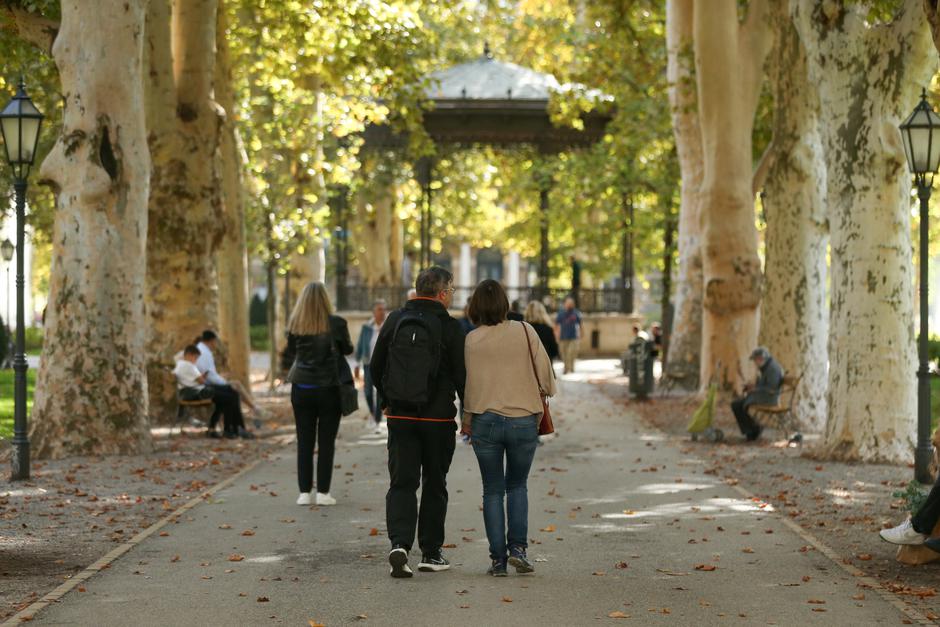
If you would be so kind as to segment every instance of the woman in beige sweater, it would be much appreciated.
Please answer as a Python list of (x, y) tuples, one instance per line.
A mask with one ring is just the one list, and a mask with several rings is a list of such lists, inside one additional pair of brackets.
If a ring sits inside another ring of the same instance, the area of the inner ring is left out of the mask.
[(484, 520), (492, 563), (488, 573), (494, 576), (507, 576), (507, 561), (520, 573), (531, 573), (534, 569), (526, 557), (528, 513), (527, 478), (538, 443), (538, 426), (543, 409), (541, 396), (554, 396), (556, 388), (551, 362), (538, 336), (529, 324), (505, 319), (510, 307), (502, 285), (492, 280), (485, 280), (478, 285), (469, 304), (468, 315), (477, 328), (467, 336), (465, 347), (467, 377), (464, 401), (463, 432), (469, 434), (482, 474)]

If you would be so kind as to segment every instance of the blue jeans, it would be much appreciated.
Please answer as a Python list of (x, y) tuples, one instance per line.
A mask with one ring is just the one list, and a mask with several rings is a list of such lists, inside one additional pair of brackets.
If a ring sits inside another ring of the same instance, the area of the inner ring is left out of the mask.
[[(483, 485), (483, 505), (484, 523), (490, 546), (490, 559), (506, 559), (509, 552), (516, 550), (526, 551), (527, 545), (528, 509), (527, 479), (538, 443), (538, 414), (514, 419), (489, 412), (473, 416), (471, 425), (472, 445), (480, 467)], [(508, 534), (506, 530), (506, 510), (508, 510)]]
[(378, 392), (377, 388), (374, 387), (370, 365), (363, 365), (364, 387), (364, 391), (367, 404), (376, 426), (382, 422), (382, 411), (381, 407), (382, 401), (381, 397)]

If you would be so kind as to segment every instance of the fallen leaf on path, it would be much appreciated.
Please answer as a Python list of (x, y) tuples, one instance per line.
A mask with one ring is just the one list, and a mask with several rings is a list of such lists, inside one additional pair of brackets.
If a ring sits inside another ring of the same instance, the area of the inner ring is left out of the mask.
[(446, 544), (442, 545), (442, 548), (445, 548), (452, 549), (457, 547), (457, 545), (453, 543), (449, 543), (451, 544)]
[(371, 528), (369, 532), (369, 536), (378, 536), (379, 532), (380, 531), (376, 528)]
[(252, 530), (243, 530), (245, 531), (241, 532), (241, 536), (254, 536), (255, 534), (256, 533)]
[(308, 620), (308, 623), (309, 627), (326, 627), (324, 624), (317, 621), (310, 619), (312, 620)]
[(868, 561), (872, 560), (872, 555), (866, 553), (862, 553), (857, 555), (857, 558), (862, 561)]
[(171, 558), (170, 562), (179, 562), (181, 558), (180, 557), (179, 555), (176, 555)]
[(628, 564), (623, 561), (619, 561), (615, 566), (615, 568), (620, 569), (626, 569), (628, 568)]
[(607, 615), (609, 618), (619, 619), (626, 618), (630, 618), (630, 615), (618, 610), (611, 612)]
[(743, 553), (752, 554), (755, 552), (753, 548), (749, 547), (744, 547), (742, 550)]
[(701, 571), (710, 572), (716, 570), (717, 568), (716, 566), (709, 564), (698, 564), (694, 566), (694, 570)]
[(236, 554), (232, 554), (228, 556), (228, 561), (233, 562), (239, 562), (244, 560), (245, 556), (244, 555)]
[(231, 525), (227, 524), (220, 524), (218, 528), (221, 529), (230, 529), (232, 528)]
[(160, 538), (161, 537), (166, 537), (170, 535), (168, 532), (164, 531), (163, 531), (159, 533)]
[(257, 602), (269, 602), (269, 598), (265, 596), (260, 596), (257, 598)]
[(691, 573), (681, 572), (676, 572), (665, 569), (657, 568), (657, 572), (672, 576), (687, 576)]
[(462, 609), (469, 609), (470, 607), (471, 606), (467, 604), (466, 604), (459, 605), (459, 608)]
[(511, 597), (505, 596), (500, 600), (505, 603), (512, 603), (513, 601), (513, 599)]
[(865, 598), (865, 594), (863, 593), (858, 593), (860, 594), (853, 595), (852, 598), (854, 600), (864, 600)]
[(826, 602), (825, 600), (817, 599), (811, 599), (807, 601), (807, 603), (812, 604), (825, 604)]
[(603, 571), (596, 571), (591, 574), (594, 576), (606, 576), (607, 573)]
[(556, 531), (556, 526), (552, 524), (550, 524), (544, 528), (539, 529), (542, 532), (546, 532), (550, 533)]

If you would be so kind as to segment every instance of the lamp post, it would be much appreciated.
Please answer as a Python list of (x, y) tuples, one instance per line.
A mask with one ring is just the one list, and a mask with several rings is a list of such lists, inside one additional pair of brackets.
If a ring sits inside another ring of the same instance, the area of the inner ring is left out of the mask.
[(14, 245), (9, 239), (5, 239), (0, 245), (0, 255), (4, 261), (6, 266), (6, 302), (5, 319), (8, 331), (12, 328), (10, 324), (10, 263), (16, 250)]
[(924, 89), (919, 103), (912, 114), (900, 126), (904, 149), (910, 170), (914, 176), (920, 205), (920, 322), (919, 349), (917, 446), (915, 452), (915, 479), (922, 483), (933, 483), (929, 468), (932, 455), (930, 436), (931, 419), (930, 400), (930, 376), (928, 362), (928, 268), (929, 259), (928, 208), (934, 174), (940, 164), (940, 118), (928, 103)]
[(30, 470), (26, 407), (26, 375), (28, 366), (25, 358), (24, 279), (24, 239), (25, 199), (28, 175), (34, 160), (43, 116), (26, 94), (24, 83), (21, 78), (16, 94), (0, 113), (0, 131), (3, 137), (6, 157), (13, 171), (16, 206), (16, 344), (13, 365), (15, 373), (14, 398), (14, 427), (11, 480), (24, 480), (29, 478)]

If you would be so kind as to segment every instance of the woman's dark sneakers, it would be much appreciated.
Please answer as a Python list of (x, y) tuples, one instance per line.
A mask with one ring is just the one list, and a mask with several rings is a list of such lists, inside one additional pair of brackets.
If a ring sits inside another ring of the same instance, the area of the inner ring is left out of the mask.
[(508, 563), (513, 566), (518, 574), (534, 573), (534, 567), (527, 559), (525, 551), (517, 551), (513, 550), (508, 560)]
[(408, 564), (408, 552), (403, 546), (395, 545), (389, 553), (388, 559), (390, 564), (390, 575), (394, 578), (409, 578), (413, 576), (413, 572)]
[(448, 560), (445, 559), (439, 550), (433, 553), (427, 553), (423, 554), (422, 558), (418, 565), (418, 570), (424, 572), (437, 572), (447, 570), (450, 568), (450, 564)]
[(495, 577), (505, 577), (508, 575), (507, 570), (507, 563), (505, 559), (493, 559), (491, 566), (486, 573)]

